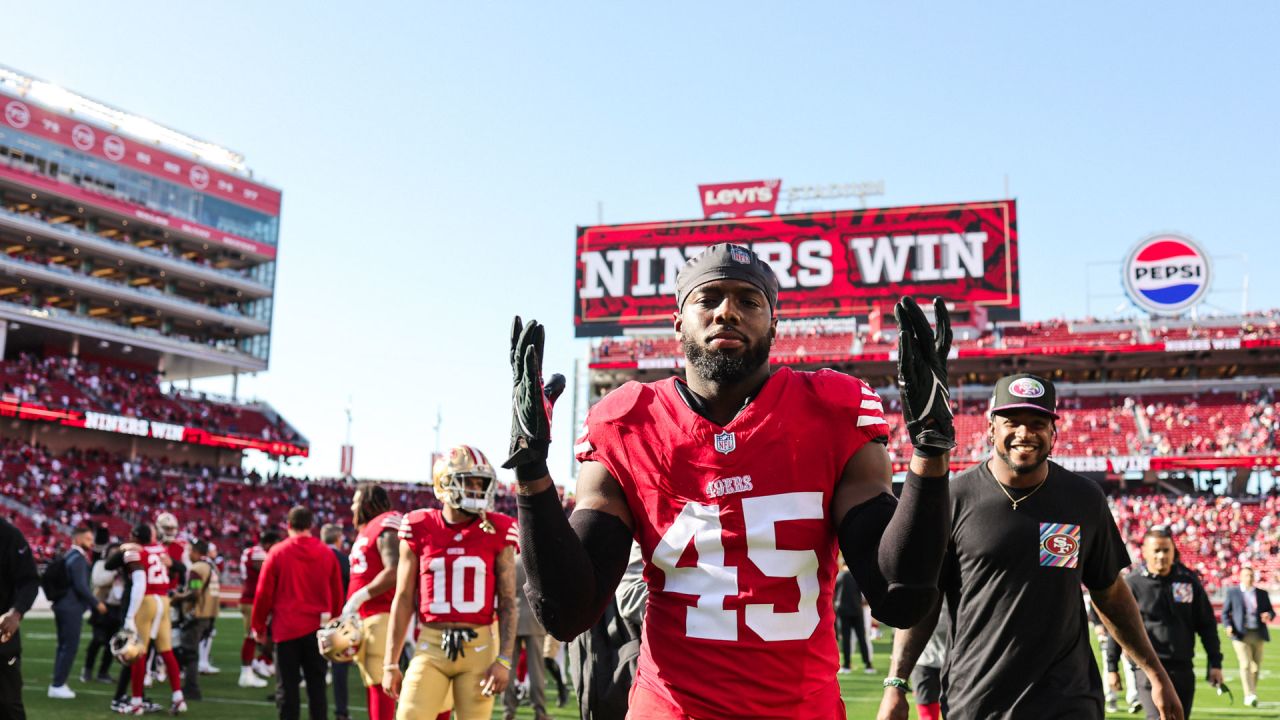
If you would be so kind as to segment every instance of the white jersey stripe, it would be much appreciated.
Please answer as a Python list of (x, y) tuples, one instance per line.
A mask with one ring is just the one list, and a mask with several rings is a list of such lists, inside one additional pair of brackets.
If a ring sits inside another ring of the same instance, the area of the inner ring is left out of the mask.
[(887, 421), (881, 417), (871, 416), (859, 416), (856, 423), (857, 427), (862, 427), (872, 425), (888, 425)]
[(873, 410), (883, 412), (883, 407), (882, 403), (876, 400), (863, 400), (860, 405), (861, 409), (866, 410)]

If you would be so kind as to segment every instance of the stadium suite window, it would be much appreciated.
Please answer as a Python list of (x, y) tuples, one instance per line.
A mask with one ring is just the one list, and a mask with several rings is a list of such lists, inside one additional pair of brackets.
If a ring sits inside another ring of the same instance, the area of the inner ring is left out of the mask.
[(16, 150), (22, 161), (28, 163), (32, 170), (48, 177), (74, 183), (93, 191), (176, 216), (229, 233), (274, 246), (277, 241), (278, 218), (223, 200), (133, 169), (100, 160), (39, 138), (34, 138), (0, 127), (0, 146)]

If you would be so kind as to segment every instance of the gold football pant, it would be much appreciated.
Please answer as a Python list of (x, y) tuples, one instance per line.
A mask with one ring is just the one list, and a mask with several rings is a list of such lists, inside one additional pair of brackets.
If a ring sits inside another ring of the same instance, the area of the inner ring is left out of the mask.
[(172, 627), (170, 613), (170, 599), (165, 596), (148, 594), (144, 596), (135, 616), (135, 624), (145, 651), (154, 639), (156, 652), (164, 652), (172, 650)]
[(380, 687), (382, 683), (386, 640), (390, 619), (390, 613), (381, 613), (362, 619), (364, 637), (361, 646), (354, 659), (366, 687)]
[(498, 654), (495, 637), (490, 626), (474, 628), (478, 636), (465, 645), (464, 654), (455, 660), (448, 660), (441, 647), (442, 630), (429, 627), (422, 627), (416, 651), (403, 682), (396, 716), (397, 720), (416, 720), (420, 718), (433, 718), (446, 707), (446, 694), (452, 689), (454, 713), (457, 720), (490, 720), (496, 697), (482, 695), (481, 684)]

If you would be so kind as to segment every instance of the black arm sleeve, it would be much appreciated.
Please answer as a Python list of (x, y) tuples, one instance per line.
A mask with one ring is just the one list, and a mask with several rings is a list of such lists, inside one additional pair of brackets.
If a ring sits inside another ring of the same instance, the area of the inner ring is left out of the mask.
[[(39, 589), (39, 574), (31, 551), (28, 546), (24, 552), (20, 552), (14, 564), (14, 587), (12, 603), (12, 609), (23, 615), (29, 611), (37, 597)], [(8, 608), (0, 609), (0, 612), (7, 612)], [(26, 544), (25, 539), (21, 543)]]
[(1222, 668), (1223, 657), (1217, 624), (1211, 603), (1204, 588), (1197, 579), (1194, 583), (1194, 600), (1195, 628), (1202, 641), (1205, 651), (1208, 668)]
[(939, 576), (950, 531), (950, 510), (948, 477), (924, 478), (908, 473), (900, 501), (885, 493), (849, 510), (838, 528), (839, 542), (846, 561), (870, 607), (872, 616), (888, 625), (901, 628), (911, 627), (922, 619), (937, 601)]
[(602, 615), (627, 566), (631, 543), (631, 533), (621, 519), (609, 513), (587, 509), (576, 510), (570, 518), (566, 518), (555, 488), (531, 495), (520, 495), (517, 500), (521, 555), (527, 579), (524, 590), (534, 613), (548, 632), (559, 640), (569, 641), (592, 626)]

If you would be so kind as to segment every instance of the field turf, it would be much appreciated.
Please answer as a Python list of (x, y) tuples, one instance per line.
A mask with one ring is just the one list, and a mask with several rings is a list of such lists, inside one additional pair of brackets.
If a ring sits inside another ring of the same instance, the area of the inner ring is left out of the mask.
[[(45, 697), (53, 662), (55, 639), (52, 619), (30, 618), (23, 621), (25, 700), (30, 720), (72, 720), (112, 717), (108, 705), (113, 686), (95, 683), (83, 684), (77, 681), (89, 632), (82, 638), (81, 649), (69, 686), (79, 695), (75, 700), (53, 700)], [(274, 704), (266, 698), (273, 686), (265, 689), (242, 689), (236, 686), (241, 625), (239, 617), (226, 616), (219, 621), (219, 633), (215, 640), (213, 661), (222, 671), (220, 675), (201, 678), (205, 701), (189, 703), (192, 709), (184, 716), (194, 719), (227, 720), (265, 720), (276, 717)], [(1235, 704), (1229, 705), (1225, 696), (1219, 698), (1205, 682), (1197, 690), (1194, 718), (1206, 720), (1236, 718), (1280, 718), (1280, 672), (1267, 669), (1270, 663), (1280, 663), (1280, 646), (1264, 666), (1259, 709), (1241, 706), (1242, 692), (1229, 642), (1224, 638), (1227, 659), (1224, 669), (1228, 684), (1235, 694)], [(873, 676), (857, 673), (839, 676), (849, 718), (874, 718), (881, 694), (881, 681), (891, 646), (886, 638), (875, 643), (875, 665), (879, 672)], [(363, 687), (355, 670), (349, 674), (352, 718), (366, 718)], [(554, 718), (578, 718), (573, 698), (564, 709), (548, 708)], [(168, 690), (166, 686), (155, 688), (152, 698), (167, 705)], [(522, 706), (518, 718), (533, 718), (532, 709)], [(1141, 717), (1121, 712), (1108, 717), (1123, 718)], [(493, 717), (501, 718), (500, 699)], [(554, 701), (554, 690), (547, 696)]]

